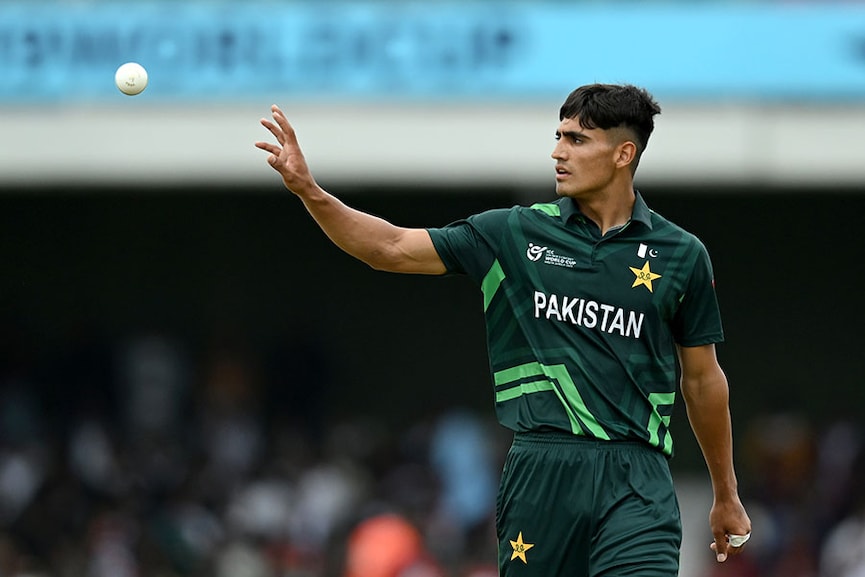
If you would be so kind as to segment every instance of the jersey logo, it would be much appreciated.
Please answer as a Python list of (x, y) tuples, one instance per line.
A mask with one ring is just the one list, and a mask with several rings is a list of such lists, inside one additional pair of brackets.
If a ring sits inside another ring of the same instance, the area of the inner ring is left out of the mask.
[(527, 564), (526, 552), (535, 546), (532, 544), (523, 542), (523, 537), (520, 531), (516, 541), (510, 539), (509, 541), (513, 549), (513, 552), (510, 560), (512, 561), (518, 558), (525, 564)]
[(568, 256), (559, 254), (552, 249), (545, 246), (536, 245), (533, 243), (529, 243), (526, 253), (527, 258), (533, 262), (541, 262), (541, 258), (543, 264), (567, 268), (574, 268), (577, 263), (575, 258)]
[(526, 254), (528, 259), (534, 262), (538, 261), (547, 249), (547, 247), (542, 247), (529, 242), (528, 248)]
[(640, 243), (638, 248), (637, 255), (640, 258), (646, 258), (647, 253), (649, 257), (654, 258), (658, 256), (658, 252), (656, 249), (650, 248), (644, 243)]
[(662, 275), (652, 272), (650, 269), (649, 261), (647, 260), (641, 269), (633, 267), (629, 267), (636, 277), (632, 285), (632, 289), (642, 285), (646, 287), (649, 291), (653, 293), (653, 281), (662, 278)]

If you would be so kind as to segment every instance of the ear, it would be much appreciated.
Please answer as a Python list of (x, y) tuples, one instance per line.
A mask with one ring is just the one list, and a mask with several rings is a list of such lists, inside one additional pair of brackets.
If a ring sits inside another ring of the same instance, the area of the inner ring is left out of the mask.
[(632, 164), (636, 157), (637, 153), (637, 149), (636, 145), (633, 141), (627, 140), (618, 145), (615, 152), (615, 160), (617, 168), (623, 168)]

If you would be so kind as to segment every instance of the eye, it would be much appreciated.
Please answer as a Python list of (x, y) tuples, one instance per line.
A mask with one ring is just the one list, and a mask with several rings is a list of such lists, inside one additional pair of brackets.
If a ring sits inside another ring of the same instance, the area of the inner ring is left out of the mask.
[(555, 140), (560, 141), (564, 137), (570, 142), (575, 144), (579, 144), (583, 143), (583, 139), (580, 135), (568, 132), (563, 134), (564, 133), (557, 132), (555, 135)]

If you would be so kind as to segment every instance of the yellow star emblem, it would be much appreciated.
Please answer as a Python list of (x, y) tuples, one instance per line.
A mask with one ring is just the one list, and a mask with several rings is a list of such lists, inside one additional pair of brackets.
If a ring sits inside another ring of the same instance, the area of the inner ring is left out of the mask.
[(647, 260), (641, 269), (633, 267), (629, 267), (630, 269), (636, 276), (634, 283), (632, 284), (632, 288), (642, 285), (646, 286), (650, 292), (653, 292), (653, 288), (652, 281), (661, 278), (662, 275), (656, 274), (650, 270), (649, 261)]
[(520, 532), (516, 541), (510, 540), (510, 543), (513, 548), (513, 552), (511, 558), (511, 562), (518, 557), (525, 564), (527, 564), (526, 552), (534, 546), (534, 544), (524, 543), (522, 533)]

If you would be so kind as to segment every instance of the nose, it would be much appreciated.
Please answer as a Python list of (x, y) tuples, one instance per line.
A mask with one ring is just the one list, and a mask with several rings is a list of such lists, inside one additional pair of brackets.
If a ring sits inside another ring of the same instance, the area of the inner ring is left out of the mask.
[(565, 158), (565, 155), (561, 140), (558, 140), (555, 145), (551, 154), (551, 157), (556, 160), (561, 160)]

